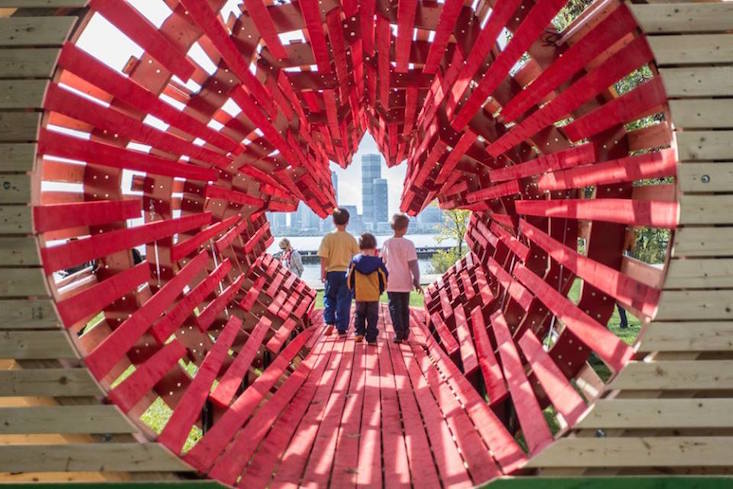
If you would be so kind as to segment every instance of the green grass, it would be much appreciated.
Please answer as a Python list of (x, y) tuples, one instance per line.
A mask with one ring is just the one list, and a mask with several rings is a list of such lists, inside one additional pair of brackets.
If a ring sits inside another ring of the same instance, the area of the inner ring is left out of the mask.
[[(410, 295), (410, 306), (420, 308), (424, 307), (424, 296), (414, 291)], [(317, 291), (317, 295), (315, 301), (315, 308), (323, 309), (324, 305), (323, 299), (324, 293), (323, 289), (319, 291)], [(380, 303), (388, 303), (388, 298), (386, 293), (380, 297)]]

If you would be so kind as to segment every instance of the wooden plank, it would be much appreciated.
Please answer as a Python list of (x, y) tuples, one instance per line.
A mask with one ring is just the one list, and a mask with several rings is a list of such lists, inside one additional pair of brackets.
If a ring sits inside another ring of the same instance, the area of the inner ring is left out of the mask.
[(5, 268), (0, 275), (0, 297), (25, 297), (30, 296), (41, 297), (45, 297), (49, 295), (47, 291), (43, 272), (41, 268)]
[(596, 402), (588, 414), (575, 427), (579, 429), (613, 428), (630, 429), (679, 428), (728, 428), (733, 427), (733, 399), (709, 399), (602, 399)]
[(641, 340), (640, 351), (728, 351), (733, 348), (733, 322), (708, 322), (704, 321), (686, 322), (672, 322), (654, 321), (645, 330)]
[(677, 137), (678, 149), (680, 161), (723, 160), (730, 160), (733, 155), (733, 131), (686, 131), (677, 133)]
[(91, 434), (134, 433), (138, 431), (134, 424), (125, 417), (116, 406), (108, 405), (76, 405), (74, 406), (32, 406), (0, 408), (0, 434), (45, 434), (68, 433)]
[(697, 390), (725, 390), (733, 388), (733, 361), (727, 360), (685, 360), (679, 361), (632, 362), (617, 375), (609, 385), (609, 389), (642, 390)]
[(0, 47), (60, 46), (66, 39), (78, 17), (60, 17), (18, 17), (0, 18)]
[(714, 260), (708, 259), (696, 259), (670, 260), (667, 273), (667, 277), (663, 287), (666, 289), (675, 289), (686, 288), (690, 289), (699, 288), (728, 288), (733, 286), (733, 259), (727, 259), (719, 258)]
[(461, 303), (454, 310), (455, 315), (456, 331), (460, 348), (460, 354), (462, 362), (464, 375), (469, 375), (475, 372), (479, 365), (471, 334), (465, 312)]
[(479, 362), (489, 403), (493, 405), (506, 398), (508, 394), (501, 367), (497, 360), (490, 342), (484, 319), (482, 310), (480, 306), (476, 306), (471, 312), (471, 323)]
[[(733, 188), (733, 162), (705, 163), (695, 163), (687, 162), (679, 165), (678, 169), (679, 185), (681, 190), (686, 193), (697, 192), (726, 192)], [(733, 80), (733, 72), (731, 76)]]
[(31, 208), (26, 205), (0, 205), (0, 233), (5, 234), (28, 234), (32, 232)]
[[(725, 2), (719, 3), (675, 3), (643, 4), (629, 5), (640, 26), (647, 34), (726, 31), (733, 29), (733, 6)], [(683, 45), (676, 42), (678, 46)]]
[(681, 228), (675, 231), (673, 235), (673, 256), (677, 257), (714, 256), (721, 256), (730, 255), (730, 243), (733, 242), (733, 228), (729, 227), (692, 227), (690, 228)]
[(577, 467), (581, 468), (600, 467), (651, 467), (655, 466), (692, 467), (721, 467), (730, 465), (730, 454), (733, 449), (733, 437), (722, 436), (718, 437), (669, 437), (590, 438), (565, 438), (559, 440), (541, 454), (534, 458), (527, 464), (527, 468), (552, 467)]
[(0, 358), (13, 359), (75, 359), (79, 357), (65, 331), (59, 329), (55, 331), (8, 331), (0, 332)]
[(733, 76), (733, 67), (717, 66), (715, 67), (673, 68), (668, 68), (660, 69), (660, 74), (663, 80), (667, 93), (668, 97), (690, 97), (713, 96), (726, 96), (730, 94), (730, 83)]
[(46, 396), (50, 397), (61, 396), (91, 396), (98, 397), (103, 393), (86, 368), (49, 368), (47, 369), (34, 369), (0, 370), (0, 396)]
[(25, 109), (30, 108), (37, 109), (42, 107), (45, 90), (47, 84), (47, 80), (0, 80), (0, 109)]
[(52, 300), (23, 299), (21, 300), (4, 300), (0, 301), (0, 330), (5, 329), (13, 330), (32, 329), (56, 329), (59, 323)]
[(733, 318), (733, 294), (725, 290), (694, 290), (692, 291), (664, 291), (661, 296), (658, 313), (656, 317), (657, 320), (682, 320), (729, 319)]
[(733, 127), (733, 100), (729, 99), (701, 99), (689, 100), (686, 99), (682, 100), (670, 100), (669, 104), (673, 120), (678, 128), (693, 129), (728, 128)]
[(9, 144), (0, 144), (0, 172), (28, 172), (32, 171), (35, 165), (36, 151), (36, 144), (30, 143), (11, 143)]
[(93, 443), (46, 445), (0, 445), (0, 472), (77, 472), (81, 471), (136, 472), (177, 471), (188, 472), (192, 469), (157, 443), (110, 443)]
[(40, 266), (40, 261), (35, 238), (30, 237), (0, 237), (0, 263), (4, 266), (8, 265), (15, 266)]
[(50, 78), (54, 69), (59, 52), (58, 48), (23, 48), (19, 49), (0, 49), (0, 79), (9, 78), (24, 79), (33, 78)]
[(705, 64), (733, 62), (733, 45), (729, 34), (696, 34), (691, 35), (653, 36), (646, 38), (655, 54), (656, 61), (660, 66), (669, 65), (692, 64), (698, 65)]
[(19, 174), (4, 174), (0, 176), (0, 204), (24, 204), (30, 202), (31, 198), (31, 183), (29, 175)]
[(85, 7), (89, 0), (0, 0), (0, 6), (4, 7), (8, 6), (16, 8), (47, 8), (70, 7)]

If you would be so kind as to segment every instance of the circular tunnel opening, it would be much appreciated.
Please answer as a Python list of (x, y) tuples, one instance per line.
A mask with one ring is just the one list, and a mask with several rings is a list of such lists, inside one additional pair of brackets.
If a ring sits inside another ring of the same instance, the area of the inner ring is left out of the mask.
[[(656, 315), (672, 233), (678, 222), (676, 163), (666, 97), (650, 47), (627, 6), (620, 2), (547, 1), (341, 2), (306, 0), (295, 2), (167, 0), (118, 2), (95, 0), (61, 51), (54, 78), (47, 87), (37, 153), (33, 216), (43, 266), (59, 317), (87, 367), (114, 403), (149, 435), (205, 476), (242, 488), (282, 484), (387, 485), (388, 479), (427, 487), (477, 485), (504, 474), (530, 473), (532, 458), (574, 428), (630, 359), (647, 354), (636, 335)], [(425, 307), (411, 311), (412, 341), (401, 346), (388, 343), (389, 314), (382, 309), (380, 341), (376, 351), (327, 334), (321, 312), (314, 307), (315, 291), (265, 252), (273, 238), (264, 212), (292, 212), (301, 201), (323, 218), (336, 206), (329, 165), (348, 166), (366, 130), (374, 138), (388, 165), (407, 165), (400, 210), (414, 216), (436, 199), (442, 209), (471, 211), (465, 241), (470, 251), (425, 291)], [(632, 316), (628, 330), (616, 328), (620, 310)]]

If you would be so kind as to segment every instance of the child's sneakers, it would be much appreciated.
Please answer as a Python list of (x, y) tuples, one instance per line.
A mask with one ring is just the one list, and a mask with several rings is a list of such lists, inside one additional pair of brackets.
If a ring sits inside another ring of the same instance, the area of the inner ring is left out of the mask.
[(393, 338), (393, 342), (397, 344), (398, 344), (402, 343), (403, 339), (402, 338), (398, 336), (394, 336)]
[(377, 341), (375, 340), (373, 341), (367, 341), (367, 344), (370, 346), (377, 346)]
[(356, 343), (360, 343), (364, 340), (364, 336), (363, 335), (359, 335), (357, 334), (354, 339)]

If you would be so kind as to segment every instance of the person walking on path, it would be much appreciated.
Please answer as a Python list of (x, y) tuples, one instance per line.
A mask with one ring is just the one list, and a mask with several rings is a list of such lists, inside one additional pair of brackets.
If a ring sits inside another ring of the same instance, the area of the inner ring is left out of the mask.
[(292, 247), (291, 243), (287, 238), (283, 238), (279, 243), (279, 246), (282, 251), (281, 260), (287, 269), (299, 277), (301, 277), (304, 270), (300, 253)]
[(387, 290), (389, 301), (389, 309), (395, 332), (394, 342), (399, 343), (409, 338), (409, 315), (410, 292), (414, 289), (419, 293), (423, 293), (420, 284), (420, 275), (416, 250), (414, 244), (411, 240), (404, 238), (409, 226), (409, 218), (404, 214), (396, 214), (392, 217), (391, 226), (394, 232), (393, 237), (386, 240), (382, 248), (382, 255), (388, 271)]
[(376, 239), (371, 233), (365, 233), (360, 236), (359, 245), (361, 252), (352, 259), (347, 276), (347, 282), (349, 289), (353, 291), (356, 303), (355, 318), (356, 341), (361, 342), (365, 337), (368, 345), (377, 345), (378, 329), (377, 325), (379, 313), (379, 298), (386, 288), (387, 278), (387, 271), (381, 258), (377, 256)]
[(347, 285), (346, 278), (347, 270), (352, 259), (360, 250), (354, 237), (346, 231), (350, 217), (349, 212), (343, 208), (337, 208), (333, 213), (333, 222), (336, 229), (322, 238), (318, 252), (321, 262), (321, 280), (325, 284), (324, 303), (324, 321), (329, 327), (329, 332), (334, 325), (341, 336), (345, 336), (349, 325), (352, 295)]

